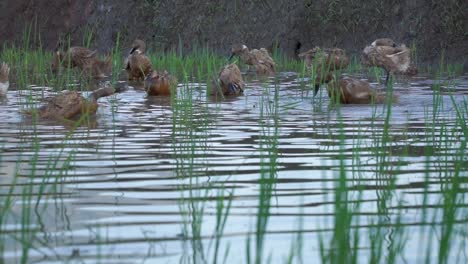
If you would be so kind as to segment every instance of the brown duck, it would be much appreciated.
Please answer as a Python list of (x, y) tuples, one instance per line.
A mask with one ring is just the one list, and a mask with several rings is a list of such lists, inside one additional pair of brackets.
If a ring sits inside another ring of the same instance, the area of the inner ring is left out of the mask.
[(350, 64), (350, 60), (343, 49), (335, 48), (323, 48), (315, 47), (315, 48), (299, 54), (299, 58), (305, 59), (306, 66), (309, 71), (313, 71), (315, 66), (314, 74), (316, 75), (314, 83), (315, 83), (315, 89), (314, 94), (315, 96), (318, 92), (321, 84), (328, 83), (334, 78), (334, 72), (345, 68)]
[(349, 56), (347, 56), (344, 50), (339, 48), (325, 48), (315, 47), (315, 48), (299, 54), (299, 58), (305, 59), (306, 66), (309, 70), (313, 68), (315, 62), (317, 69), (323, 69), (327, 71), (333, 71), (346, 68), (350, 62)]
[(237, 65), (234, 63), (225, 66), (221, 69), (216, 80), (213, 80), (212, 83), (210, 94), (216, 96), (221, 95), (225, 96), (229, 96), (242, 95), (244, 90), (245, 85), (243, 81), (241, 73)]
[(66, 52), (60, 51), (56, 51), (53, 58), (52, 67), (53, 72), (58, 72), (61, 67), (79, 68), (83, 72), (95, 78), (103, 78), (110, 73), (112, 65), (112, 60), (110, 56), (104, 61), (100, 60), (96, 57), (96, 52), (83, 47), (70, 47)]
[[(386, 95), (377, 93), (371, 89), (369, 82), (362, 80), (352, 78), (348, 77), (341, 77), (337, 84), (334, 80), (327, 85), (327, 91), (329, 96), (331, 100), (335, 102), (339, 102), (342, 104), (361, 104), (378, 103), (382, 103), (385, 101)], [(397, 100), (397, 96), (393, 96), (393, 100)]]
[(73, 91), (68, 91), (49, 99), (48, 103), (44, 105), (39, 108), (37, 113), (39, 118), (44, 119), (72, 119), (78, 117), (83, 114), (87, 114), (91, 115), (95, 114), (98, 108), (98, 104), (97, 102), (99, 98), (111, 95), (115, 93), (115, 91), (112, 87), (108, 86), (107, 87), (101, 88), (91, 93), (91, 94), (86, 100), (79, 92)]
[(126, 70), (128, 74), (128, 79), (132, 81), (141, 81), (145, 80), (148, 75), (152, 72), (152, 65), (150, 59), (145, 55), (146, 49), (146, 45), (144, 41), (139, 39), (137, 39), (132, 43), (132, 47), (128, 56), (126, 60)]
[[(159, 73), (157, 71), (153, 71), (145, 80), (145, 88), (149, 96), (170, 96), (173, 91), (171, 88), (177, 86), (177, 80), (174, 78), (166, 71)], [(176, 91), (174, 88), (174, 92)]]
[(410, 53), (410, 49), (403, 44), (398, 46), (393, 40), (386, 38), (383, 39), (377, 39), (370, 45), (365, 48), (362, 53), (361, 60), (364, 65), (372, 67), (380, 67), (384, 69), (387, 74), (385, 83), (387, 86), (390, 74), (402, 74), (411, 76), (417, 74), (417, 69), (411, 64)]
[(242, 62), (248, 65), (254, 66), (257, 74), (262, 75), (275, 75), (275, 69), (276, 65), (268, 52), (265, 48), (255, 49), (250, 51), (246, 45), (234, 45), (231, 50), (231, 55), (230, 60), (234, 56), (239, 56)]
[(2, 96), (6, 96), (7, 93), (9, 88), (9, 73), (10, 69), (8, 65), (5, 63), (1, 63), (0, 66), (0, 97)]

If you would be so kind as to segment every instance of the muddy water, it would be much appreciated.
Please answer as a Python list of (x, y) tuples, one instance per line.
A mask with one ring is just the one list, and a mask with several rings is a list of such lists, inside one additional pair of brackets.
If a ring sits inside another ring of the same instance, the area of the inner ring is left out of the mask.
[[(349, 204), (360, 202), (361, 207), (354, 217), (352, 225), (359, 230), (360, 243), (359, 253), (364, 261), (370, 256), (369, 234), (379, 225), (385, 249), (396, 242), (396, 221), (403, 223), (406, 241), (403, 253), (405, 260), (411, 262), (424, 260), (425, 254), (420, 254), (419, 241), (427, 239), (431, 231), (421, 224), (423, 208), (433, 222), (440, 222), (441, 186), (441, 169), (458, 149), (462, 140), (456, 124), (456, 114), (448, 92), (452, 92), (458, 105), (468, 98), (468, 78), (462, 77), (452, 81), (437, 109), (437, 123), (432, 124), (435, 95), (431, 87), (435, 81), (423, 77), (394, 85), (400, 100), (392, 106), (389, 130), (390, 138), (384, 159), (378, 156), (386, 115), (386, 106), (350, 105), (339, 108), (331, 106), (324, 90), (315, 99), (295, 73), (280, 73), (277, 80), (249, 80), (244, 96), (221, 102), (205, 98), (204, 84), (191, 84), (179, 87), (176, 106), (167, 99), (147, 98), (144, 92), (133, 87), (113, 97), (102, 99), (96, 118), (81, 126), (48, 121), (35, 122), (19, 112), (29, 103), (30, 92), (10, 91), (7, 99), (0, 102), (0, 136), (2, 149), (0, 163), (0, 188), (3, 202), (16, 174), (12, 208), (4, 225), (5, 257), (8, 263), (19, 262), (22, 254), (20, 241), (34, 241), (28, 259), (41, 263), (83, 262), (120, 263), (172, 263), (192, 259), (193, 251), (204, 252), (195, 258), (212, 260), (213, 248), (209, 249), (216, 223), (216, 198), (234, 196), (221, 245), (221, 257), (229, 244), (228, 262), (245, 262), (247, 237), (254, 234), (257, 216), (260, 170), (269, 159), (264, 154), (274, 133), (275, 106), (277, 110), (278, 138), (277, 179), (272, 198), (272, 204), (265, 246), (265, 256), (271, 255), (273, 263), (284, 263), (299, 233), (303, 236), (303, 259), (319, 259), (319, 238), (329, 239), (335, 222), (334, 209), (335, 192), (338, 182), (341, 154), (347, 170), (346, 183), (350, 187)], [(202, 249), (193, 242), (190, 223), (195, 209), (204, 210), (201, 225)], [(467, 250), (462, 234), (461, 224), (452, 238), (454, 260)], [(33, 87), (33, 99), (55, 94), (47, 88)], [(447, 144), (438, 144), (426, 139), (433, 133), (447, 135)], [(466, 208), (462, 207), (457, 221), (466, 222)], [(422, 207), (424, 191), (427, 195), (426, 205)], [(433, 244), (433, 253), (437, 252), (439, 244)], [(340, 143), (340, 131), (344, 131), (344, 137)], [(461, 176), (468, 176), (465, 168)], [(394, 190), (386, 192), (390, 184)]]

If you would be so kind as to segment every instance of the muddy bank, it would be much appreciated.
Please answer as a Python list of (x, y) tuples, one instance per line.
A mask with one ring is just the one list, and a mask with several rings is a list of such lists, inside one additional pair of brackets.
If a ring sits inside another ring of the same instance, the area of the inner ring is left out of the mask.
[(433, 63), (438, 62), (443, 49), (447, 59), (454, 62), (463, 62), (468, 56), (468, 39), (467, 18), (463, 11), (468, 9), (468, 3), (462, 0), (434, 1), (415, 0), (397, 1), (366, 1), (365, 5), (360, 1), (290, 0), (267, 1), (263, 0), (241, 1), (227, 1), (223, 0), (202, 2), (183, 0), (143, 0), (125, 1), (97, 0), (49, 1), (4, 0), (0, 5), (0, 43), (22, 40), (25, 27), (31, 26), (32, 38), (31, 45), (41, 45), (48, 49), (54, 49), (59, 38), (70, 38), (73, 45), (82, 45), (84, 32), (93, 32), (92, 46), (104, 52), (114, 46), (118, 35), (122, 38), (122, 46), (127, 46), (136, 37), (143, 38), (151, 43), (151, 49), (165, 51), (182, 46), (186, 51), (196, 46), (206, 46), (222, 53), (227, 53), (230, 44), (242, 42), (253, 47), (264, 46), (270, 48), (277, 47), (290, 56), (316, 45), (325, 46), (337, 46), (345, 48), (351, 52), (360, 52), (364, 46), (372, 40), (379, 37), (391, 37), (398, 41), (417, 47), (418, 63)]

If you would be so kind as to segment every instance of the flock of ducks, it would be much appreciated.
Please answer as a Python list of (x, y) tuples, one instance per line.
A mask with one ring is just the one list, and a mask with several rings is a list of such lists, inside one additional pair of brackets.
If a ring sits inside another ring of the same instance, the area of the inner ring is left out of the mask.
[[(318, 92), (321, 86), (326, 83), (328, 95), (335, 102), (339, 102), (343, 104), (356, 104), (383, 103), (387, 95), (376, 93), (367, 81), (356, 79), (343, 75), (336, 81), (336, 71), (346, 68), (350, 62), (350, 58), (342, 48), (324, 48), (316, 47), (299, 54), (299, 58), (304, 59), (308, 72), (315, 76), (314, 85), (314, 97)], [(153, 96), (168, 96), (176, 92), (177, 80), (166, 71), (156, 71), (146, 53), (146, 45), (144, 41), (138, 39), (133, 42), (129, 53), (125, 61), (125, 69), (128, 75), (128, 80), (143, 83), (148, 95)], [(387, 72), (386, 85), (391, 74), (415, 75), (417, 71), (410, 59), (410, 50), (403, 44), (398, 46), (393, 40), (386, 38), (376, 40), (363, 50), (361, 58), (362, 63), (367, 66), (383, 68)], [(85, 113), (93, 114), (97, 111), (99, 98), (115, 93), (115, 89), (108, 83), (103, 87), (93, 92), (88, 98), (84, 98), (80, 93), (73, 91), (68, 91), (50, 99), (47, 104), (40, 107), (37, 112), (38, 117), (46, 119), (72, 119)], [(52, 71), (57, 73), (63, 68), (78, 68), (84, 73), (95, 78), (102, 78), (111, 72), (112, 63), (111, 56), (101, 61), (97, 56), (96, 52), (83, 47), (71, 47), (66, 51), (55, 51), (52, 63)], [(212, 80), (209, 94), (215, 96), (235, 96), (243, 94), (245, 86), (240, 69), (235, 63), (225, 65), (221, 68), (216, 78)], [(246, 45), (234, 45), (231, 50), (231, 56), (229, 60), (236, 56), (253, 71), (258, 75), (271, 76), (275, 74), (276, 64), (265, 48), (249, 50)], [(0, 66), (0, 96), (5, 96), (8, 90), (10, 67), (3, 62)]]

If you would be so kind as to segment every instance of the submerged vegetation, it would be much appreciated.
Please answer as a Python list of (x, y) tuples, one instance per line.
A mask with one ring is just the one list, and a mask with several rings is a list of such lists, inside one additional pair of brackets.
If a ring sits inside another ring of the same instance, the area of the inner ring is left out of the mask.
[[(274, 51), (273, 55), (278, 67), (276, 76), (268, 78), (248, 77), (246, 96), (224, 101), (211, 100), (204, 91), (228, 59), (206, 48), (184, 53), (181, 48), (163, 54), (150, 50), (148, 55), (155, 69), (167, 70), (179, 79), (178, 92), (160, 100), (145, 97), (137, 87), (104, 100), (97, 117), (85, 116), (72, 124), (50, 123), (21, 115), (26, 108), (36, 109), (43, 100), (61, 90), (77, 90), (87, 93), (95, 82), (75, 70), (66, 68), (58, 76), (50, 71), (52, 53), (26, 45), (22, 47), (3, 46), (0, 57), (10, 65), (13, 87), (5, 104), (0, 105), (0, 116), (6, 120), (0, 127), (0, 190), (0, 263), (61, 262), (104, 262), (111, 260), (142, 262), (153, 259), (184, 263), (304, 263), (313, 258), (325, 263), (467, 263), (467, 236), (466, 183), (468, 175), (466, 150), (468, 107), (466, 79), (459, 78), (463, 67), (449, 64), (442, 58), (438, 69), (428, 68), (422, 73), (431, 84), (422, 83), (423, 87), (390, 87), (390, 93), (413, 93), (412, 89), (425, 90), (425, 97), (415, 98), (422, 106), (403, 97), (403, 106), (390, 102), (385, 105), (347, 106), (331, 103), (326, 97), (312, 97), (314, 76), (309, 76), (303, 63)], [(372, 79), (378, 84), (384, 75), (382, 69), (362, 68), (357, 57), (352, 57), (350, 65), (343, 72)], [(113, 71), (109, 79), (115, 85), (121, 82), (124, 50), (118, 37), (112, 53)], [(83, 39), (84, 46), (90, 46), (92, 34)], [(465, 88), (457, 94), (461, 81)]]

